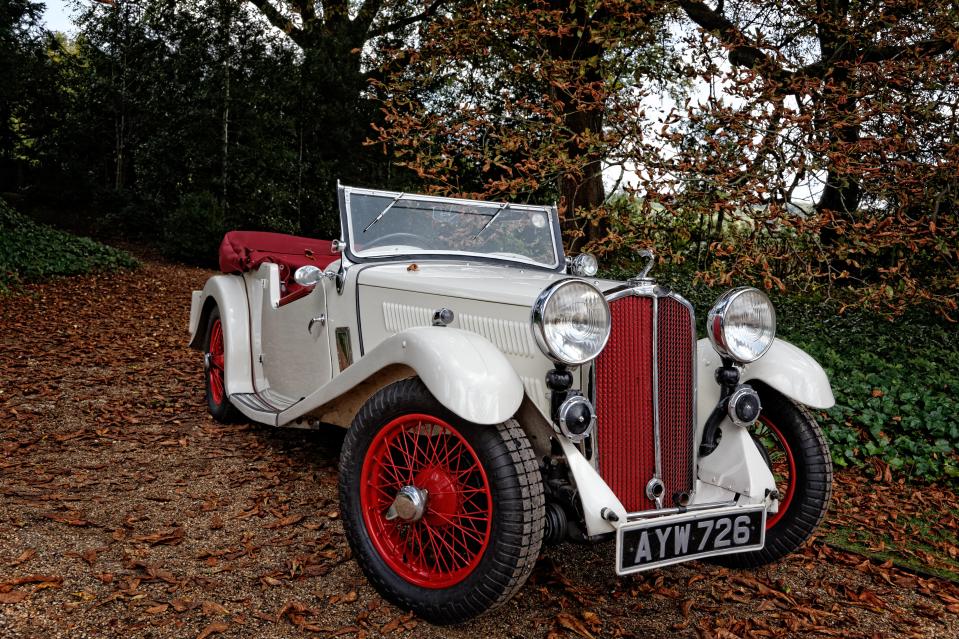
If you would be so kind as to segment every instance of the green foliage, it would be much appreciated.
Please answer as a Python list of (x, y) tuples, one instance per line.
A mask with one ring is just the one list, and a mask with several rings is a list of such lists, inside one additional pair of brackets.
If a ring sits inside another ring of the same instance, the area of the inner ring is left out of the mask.
[(0, 292), (19, 282), (43, 280), (52, 276), (85, 274), (91, 272), (135, 268), (138, 264), (135, 258), (125, 252), (84, 237), (79, 237), (36, 223), (9, 207), (4, 201), (0, 199)]
[(162, 248), (165, 255), (183, 261), (198, 261), (204, 263), (215, 264), (217, 257), (217, 249), (224, 233), (227, 229), (222, 210), (216, 197), (210, 193), (187, 195), (169, 216), (164, 230)]
[(808, 350), (825, 368), (831, 380), (837, 405), (819, 415), (829, 437), (835, 463), (841, 466), (860, 465), (871, 457), (880, 458), (898, 474), (930, 481), (942, 480), (959, 484), (959, 459), (957, 455), (959, 436), (959, 335), (954, 326), (936, 318), (915, 313), (892, 323), (862, 311), (854, 311), (840, 318), (822, 306), (793, 303), (784, 306), (779, 313), (786, 319), (781, 330), (785, 338)]

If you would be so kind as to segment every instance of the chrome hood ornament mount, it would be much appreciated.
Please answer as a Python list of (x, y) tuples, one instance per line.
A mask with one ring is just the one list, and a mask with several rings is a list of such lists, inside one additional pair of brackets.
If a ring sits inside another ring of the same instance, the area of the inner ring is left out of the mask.
[(627, 285), (631, 287), (654, 284), (655, 280), (649, 274), (655, 265), (656, 259), (654, 253), (649, 249), (643, 249), (638, 252), (638, 256), (647, 260), (645, 265), (640, 273), (636, 277), (628, 279)]

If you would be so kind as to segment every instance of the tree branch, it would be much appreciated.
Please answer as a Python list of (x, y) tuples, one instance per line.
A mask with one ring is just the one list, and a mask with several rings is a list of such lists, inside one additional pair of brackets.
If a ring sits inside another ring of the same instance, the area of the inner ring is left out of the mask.
[(943, 38), (931, 39), (909, 44), (897, 46), (876, 47), (864, 50), (860, 56), (863, 63), (872, 63), (890, 60), (908, 55), (913, 55), (919, 57), (940, 55), (951, 50), (956, 39), (955, 35), (952, 39)]
[(294, 26), (291, 20), (285, 16), (271, 4), (270, 0), (249, 0), (272, 25), (285, 33), (299, 46), (303, 47), (303, 32)]
[(297, 0), (292, 4), (300, 14), (303, 21), (304, 29), (307, 29), (307, 25), (315, 20), (316, 17), (314, 0)]
[(366, 33), (374, 21), (382, 6), (384, 0), (365, 0), (359, 10), (356, 17), (353, 22), (361, 32)]
[(746, 44), (748, 39), (744, 33), (718, 10), (710, 9), (702, 0), (679, 0), (678, 4), (692, 21), (706, 31), (713, 35), (730, 48), (728, 58), (732, 65), (756, 70), (765, 79), (776, 83), (785, 89), (784, 93), (791, 93), (789, 86), (795, 78), (795, 73), (786, 70), (760, 48)]
[(394, 22), (372, 30), (368, 34), (369, 38), (383, 35), (394, 32), (405, 27), (432, 17), (444, 3), (447, 0), (434, 0), (420, 13)]
[[(860, 52), (851, 62), (856, 64), (884, 62), (906, 57), (920, 58), (928, 56), (938, 56), (946, 53), (953, 49), (953, 40), (942, 38), (921, 41), (911, 44), (868, 48)], [(835, 66), (835, 60), (821, 60), (804, 67), (795, 73), (810, 78), (822, 78), (830, 68)], [(893, 84), (890, 88), (896, 88)]]

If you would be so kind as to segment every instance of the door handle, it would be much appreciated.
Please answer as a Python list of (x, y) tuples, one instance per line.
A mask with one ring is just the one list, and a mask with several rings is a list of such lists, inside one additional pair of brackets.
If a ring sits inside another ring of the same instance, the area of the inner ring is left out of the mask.
[(315, 323), (319, 323), (321, 326), (325, 326), (326, 322), (326, 314), (321, 314), (309, 320), (308, 327), (308, 333), (312, 334), (312, 329)]

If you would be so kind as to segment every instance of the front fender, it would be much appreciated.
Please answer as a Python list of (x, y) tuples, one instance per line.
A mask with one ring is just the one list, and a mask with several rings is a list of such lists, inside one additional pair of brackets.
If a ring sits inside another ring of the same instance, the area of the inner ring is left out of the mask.
[(191, 335), (189, 346), (196, 349), (203, 349), (208, 318), (214, 306), (219, 308), (225, 341), (224, 370), (226, 390), (228, 395), (253, 392), (249, 322), (245, 286), (243, 278), (235, 275), (217, 275), (208, 279), (202, 291), (193, 291), (189, 330)]
[[(812, 357), (797, 347), (777, 338), (766, 354), (757, 361), (742, 367), (741, 382), (760, 381), (796, 402), (815, 408), (830, 408), (835, 402), (830, 384), (824, 370)], [(761, 499), (766, 488), (773, 487), (772, 477), (746, 429), (734, 426), (727, 418), (722, 421), (723, 436), (716, 451), (701, 460), (699, 466), (699, 479), (705, 484), (723, 489), (731, 495), (738, 493), (754, 499)], [(696, 447), (701, 441), (705, 422), (719, 401), (721, 389), (715, 379), (715, 369), (721, 366), (720, 356), (715, 352), (707, 338), (698, 341), (697, 394), (698, 421), (695, 442)], [(710, 489), (697, 496), (697, 502), (716, 491)]]
[(524, 395), (522, 382), (504, 354), (489, 341), (478, 334), (449, 327), (415, 327), (400, 332), (386, 339), (325, 385), (279, 415), (277, 425), (286, 424), (334, 400), (388, 366), (404, 365), (414, 370), (437, 400), (456, 415), (468, 421), (479, 424), (497, 424), (511, 418), (519, 408)]
[(786, 341), (776, 339), (766, 354), (757, 361), (747, 365), (743, 368), (742, 381), (759, 380), (797, 402), (816, 409), (827, 409), (834, 405), (835, 401), (827, 375), (817, 361), (803, 350)]
[[(836, 403), (826, 373), (815, 359), (799, 348), (783, 340), (775, 339), (768, 352), (757, 361), (742, 367), (741, 382), (761, 381), (785, 396), (801, 404), (819, 409), (830, 408)], [(708, 339), (701, 339), (698, 343), (697, 392), (698, 398), (697, 407), (700, 430), (719, 399), (720, 389), (715, 379), (715, 369), (721, 366), (720, 356), (714, 351)]]

